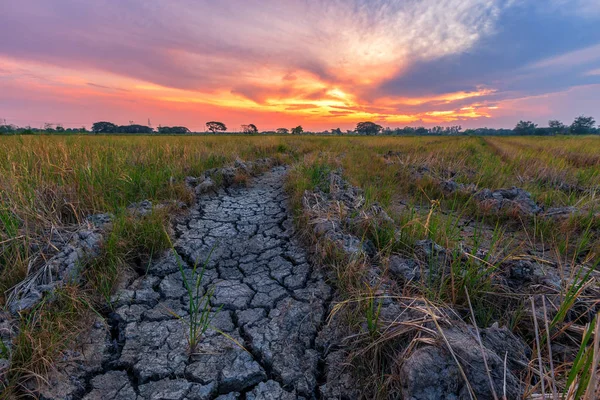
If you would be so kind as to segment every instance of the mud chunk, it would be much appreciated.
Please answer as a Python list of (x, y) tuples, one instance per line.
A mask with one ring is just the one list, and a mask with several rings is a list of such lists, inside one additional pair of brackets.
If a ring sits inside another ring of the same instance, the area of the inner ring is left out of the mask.
[(532, 198), (530, 193), (517, 187), (509, 189), (500, 189), (496, 190), (484, 189), (478, 192), (474, 195), (474, 199), (479, 202), (480, 207), (484, 208), (496, 213), (502, 213), (508, 215), (531, 216), (535, 215), (541, 212), (542, 208), (538, 206)]
[(388, 268), (389, 272), (392, 276), (405, 282), (417, 280), (417, 282), (420, 278), (420, 272), (419, 267), (416, 261), (411, 259), (407, 259), (394, 255), (389, 258), (388, 264)]
[(82, 399), (86, 400), (100, 400), (109, 399), (122, 400), (135, 399), (137, 396), (125, 371), (110, 371), (106, 373), (95, 377), (91, 381), (92, 390)]
[(282, 389), (280, 385), (276, 382), (271, 380), (266, 382), (261, 382), (256, 388), (246, 395), (246, 400), (296, 400), (297, 396), (293, 393), (288, 392)]

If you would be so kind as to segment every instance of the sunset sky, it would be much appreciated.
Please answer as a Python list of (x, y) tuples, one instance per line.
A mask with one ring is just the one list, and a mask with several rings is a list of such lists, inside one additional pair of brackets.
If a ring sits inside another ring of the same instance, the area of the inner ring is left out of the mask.
[(255, 123), (261, 131), (302, 124), (306, 130), (353, 129), (358, 121), (372, 120), (384, 126), (459, 125), (466, 127), (513, 127), (520, 118), (544, 125), (554, 117), (568, 124), (580, 113), (600, 118), (600, 0), (585, 0), (195, 0), (4, 0), (0, 14), (0, 122), (39, 127), (45, 122), (71, 127), (90, 126), (95, 121), (106, 120), (121, 124), (134, 123), (158, 125), (182, 125), (202, 131), (207, 120), (221, 120), (234, 130), (241, 124)]

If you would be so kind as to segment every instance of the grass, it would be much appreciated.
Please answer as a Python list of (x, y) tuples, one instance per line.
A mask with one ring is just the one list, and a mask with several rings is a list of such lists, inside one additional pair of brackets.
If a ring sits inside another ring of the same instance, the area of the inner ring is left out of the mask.
[(84, 269), (88, 285), (93, 292), (98, 294), (107, 305), (111, 306), (111, 296), (123, 269), (133, 266), (141, 270), (146, 266), (153, 255), (159, 254), (170, 246), (170, 239), (165, 229), (168, 225), (168, 215), (166, 210), (154, 210), (150, 214), (139, 217), (135, 217), (125, 213), (116, 216), (111, 224), (111, 228), (104, 241), (99, 255), (89, 260)]
[[(503, 265), (507, 260), (542, 259), (557, 266), (564, 282), (570, 282), (564, 289), (549, 296), (558, 300), (553, 303), (548, 328), (554, 340), (564, 344), (578, 342), (568, 331), (582, 332), (584, 323), (590, 323), (585, 316), (598, 311), (598, 302), (583, 295), (589, 289), (598, 294), (598, 275), (595, 271), (599, 239), (597, 199), (586, 190), (569, 192), (568, 196), (557, 194), (560, 190), (547, 182), (570, 181), (593, 188), (599, 183), (597, 173), (581, 173), (569, 163), (554, 160), (555, 154), (548, 157), (532, 171), (526, 167), (539, 149), (530, 153), (526, 144), (521, 152), (506, 139), (441, 139), (430, 148), (422, 145), (423, 138), (412, 138), (409, 143), (383, 139), (361, 142), (355, 149), (352, 139), (341, 149), (332, 148), (304, 158), (303, 163), (292, 171), (288, 184), (296, 210), (301, 210), (300, 197), (305, 190), (318, 189), (327, 194), (325, 172), (342, 168), (344, 177), (363, 189), (368, 205), (377, 202), (394, 218), (394, 224), (367, 218), (353, 227), (356, 236), (371, 240), (382, 259), (394, 253), (412, 258), (417, 240), (431, 239), (449, 249), (443, 258), (432, 256), (423, 260), (429, 273), (426, 280), (404, 287), (404, 292), (435, 304), (453, 305), (465, 319), (485, 328), (495, 322), (508, 326), (534, 347), (533, 330), (527, 311), (527, 297), (502, 283)], [(381, 333), (392, 328), (380, 322), (377, 289), (365, 284), (366, 261), (347, 260), (313, 238), (313, 244), (327, 250), (321, 260), (335, 272), (334, 282), (340, 294), (340, 302), (333, 312), (344, 317), (350, 326), (364, 326), (369, 340), (354, 343), (358, 349), (352, 364), (358, 369), (366, 364), (364, 348), (372, 348), (370, 369), (364, 372), (367, 397), (385, 398), (393, 393), (393, 378), (378, 379), (391, 373), (380, 358), (386, 336)], [(525, 187), (534, 199), (547, 208), (575, 205), (584, 211), (563, 220), (555, 220), (542, 215), (531, 218), (522, 218), (511, 215), (495, 215), (477, 208), (471, 195), (443, 193), (437, 182), (450, 177), (457, 182), (493, 189), (514, 186)], [(569, 389), (565, 371), (584, 368), (574, 393), (590, 392), (590, 365), (548, 354), (541, 363), (547, 373), (545, 379), (555, 387)], [(589, 340), (582, 340), (582, 349), (597, 357)], [(426, 166), (424, 175), (415, 174), (416, 166)], [(394, 157), (382, 157), (391, 149), (398, 148)], [(308, 223), (301, 212), (297, 219), (302, 226)], [(540, 390), (540, 385), (532, 384), (530, 394)], [(590, 142), (598, 148), (598, 140), (590, 138)], [(381, 346), (378, 351), (372, 347), (375, 342)], [(554, 152), (551, 142), (544, 145)], [(526, 171), (532, 179), (523, 179)], [(561, 142), (554, 146), (569, 147)], [(534, 257), (528, 253), (539, 250)]]
[[(24, 315), (11, 351), (13, 361), (2, 393), (8, 398), (26, 396), (31, 379), (43, 379), (48, 367), (77, 334), (77, 323), (90, 316), (96, 309), (111, 308), (110, 298), (124, 269), (132, 267), (142, 271), (152, 256), (169, 247), (168, 235), (164, 232), (170, 228), (168, 216), (175, 211), (167, 206), (141, 218), (132, 218), (125, 209), (132, 202), (148, 199), (156, 204), (160, 202), (182, 201), (191, 204), (194, 196), (184, 183), (185, 176), (198, 176), (205, 170), (231, 163), (237, 158), (252, 159), (264, 157), (286, 158), (286, 151), (270, 140), (244, 141), (234, 139), (197, 141), (193, 138), (178, 138), (175, 144), (165, 137), (152, 144), (143, 138), (113, 138), (57, 137), (3, 137), (0, 141), (0, 286), (3, 294), (25, 277), (32, 261), (37, 256), (48, 257), (38, 249), (46, 248), (50, 231), (84, 222), (86, 215), (107, 211), (115, 216), (98, 257), (88, 260), (85, 270), (86, 285), (74, 288), (73, 301), (43, 302), (36, 310)], [(77, 316), (72, 310), (76, 297), (88, 306), (77, 310)], [(0, 305), (5, 303), (5, 296), (0, 296)]]
[(210, 303), (214, 293), (214, 288), (204, 289), (203, 282), (204, 274), (214, 248), (210, 252), (199, 270), (197, 262), (192, 268), (188, 270), (181, 261), (171, 243), (172, 250), (177, 261), (182, 278), (183, 283), (188, 297), (189, 307), (187, 320), (175, 313), (172, 314), (184, 322), (187, 327), (188, 333), (188, 342), (190, 354), (195, 353), (199, 344), (207, 330), (211, 327), (211, 322), (221, 310), (221, 306), (214, 312)]
[(18, 331), (10, 349), (5, 348), (5, 352), (9, 352), (11, 356), (11, 367), (7, 372), (5, 379), (0, 385), (0, 399), (9, 399), (28, 397), (32, 388), (32, 382), (42, 382), (52, 367), (55, 358), (69, 341), (73, 339), (85, 329), (90, 320), (91, 310), (90, 300), (86, 293), (77, 287), (69, 286), (57, 291), (52, 298), (46, 297), (33, 309), (21, 315)]
[[(563, 395), (564, 398), (569, 398), (578, 399), (584, 396), (587, 400), (595, 397), (594, 389), (596, 385), (590, 385), (590, 380), (597, 384), (597, 378), (596, 374), (600, 360), (600, 355), (598, 354), (600, 338), (598, 338), (600, 330), (600, 318), (596, 315), (595, 322), (588, 325), (585, 330), (583, 335), (578, 353), (573, 362), (568, 374)], [(595, 339), (592, 347), (589, 345), (595, 333)]]
[[(548, 296), (548, 330), (540, 320), (541, 346), (545, 348), (544, 336), (554, 343), (577, 343), (582, 353), (576, 360), (561, 360), (545, 351), (542, 362), (547, 374), (570, 399), (595, 382), (589, 371), (589, 360), (598, 356), (592, 318), (584, 316), (598, 311), (598, 303), (586, 296), (588, 290), (598, 288), (597, 259), (600, 252), (600, 137), (376, 137), (261, 137), (257, 136), (193, 137), (95, 137), (76, 136), (13, 136), (0, 138), (0, 289), (2, 294), (25, 277), (32, 261), (47, 247), (49, 232), (83, 222), (88, 214), (111, 212), (115, 217), (98, 258), (87, 261), (85, 286), (65, 288), (58, 301), (46, 302), (23, 317), (21, 329), (12, 349), (16, 366), (11, 371), (9, 392), (24, 390), (27, 379), (43, 376), (46, 368), (81, 327), (76, 322), (110, 305), (110, 298), (124, 268), (135, 268), (142, 272), (152, 256), (170, 247), (167, 232), (173, 208), (157, 209), (144, 218), (130, 218), (125, 207), (146, 198), (155, 204), (181, 201), (191, 205), (194, 196), (185, 184), (185, 176), (199, 176), (203, 171), (233, 163), (236, 159), (249, 160), (268, 157), (294, 166), (286, 185), (293, 208), (299, 211), (304, 190), (330, 191), (330, 171), (343, 170), (344, 178), (362, 189), (367, 207), (378, 203), (394, 221), (363, 220), (353, 233), (373, 243), (382, 259), (394, 254), (413, 259), (418, 240), (430, 239), (448, 249), (443, 266), (438, 259), (423, 260), (430, 271), (438, 270), (425, 280), (402, 287), (403, 293), (435, 304), (452, 306), (483, 329), (494, 322), (507, 325), (536, 349), (528, 298), (517, 291), (506, 292), (499, 283), (505, 261), (515, 259), (543, 259), (558, 265), (565, 282), (559, 292)], [(368, 267), (365, 259), (347, 260), (325, 243), (313, 243), (321, 254), (323, 263), (332, 269), (340, 298), (347, 300), (344, 313), (356, 324), (365, 323), (367, 333), (363, 343), (371, 359), (382, 361), (391, 348), (384, 345), (388, 337), (410, 344), (412, 332), (392, 335), (380, 315), (381, 300), (377, 288), (363, 285)], [(574, 206), (582, 212), (559, 220), (539, 215), (529, 219), (495, 214), (479, 207), (470, 193), (446, 193), (440, 186), (440, 181), (449, 180), (474, 187), (494, 189), (518, 186), (531, 193), (533, 199), (544, 208)], [(196, 303), (196, 322), (190, 320), (190, 338), (200, 339), (209, 322), (206, 303)], [(384, 388), (394, 376), (375, 376), (370, 389), (381, 399), (391, 392)], [(373, 377), (381, 372), (374, 361), (367, 375)], [(188, 282), (192, 294), (198, 290), (196, 278)], [(235, 180), (243, 184), (249, 177), (240, 174)], [(297, 222), (303, 226), (303, 215), (296, 213)], [(533, 382), (532, 393), (541, 388)]]
[(22, 313), (17, 335), (10, 351), (12, 363), (7, 375), (2, 397), (7, 398), (26, 396), (30, 389), (32, 380), (43, 381), (56, 358), (85, 327), (94, 314), (105, 308), (112, 308), (111, 297), (123, 270), (135, 266), (141, 267), (147, 263), (149, 257), (167, 248), (170, 242), (164, 227), (168, 221), (164, 212), (153, 212), (140, 218), (135, 218), (125, 213), (115, 217), (98, 256), (86, 261), (85, 271), (86, 283), (81, 286), (73, 285), (61, 288), (53, 296), (47, 295), (33, 310)]

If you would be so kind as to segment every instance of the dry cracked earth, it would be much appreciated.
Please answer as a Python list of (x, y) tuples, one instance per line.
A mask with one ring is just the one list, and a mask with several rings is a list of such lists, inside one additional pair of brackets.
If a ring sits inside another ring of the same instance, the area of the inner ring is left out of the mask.
[[(108, 317), (113, 331), (105, 338), (102, 348), (91, 354), (95, 361), (84, 366), (87, 373), (79, 393), (70, 398), (123, 400), (128, 399), (195, 399), (309, 399), (319, 397), (319, 387), (324, 385), (322, 354), (315, 342), (326, 317), (331, 290), (320, 274), (309, 262), (305, 251), (296, 239), (283, 185), (285, 167), (278, 167), (253, 180), (248, 187), (221, 189), (218, 193), (200, 197), (191, 212), (175, 226), (177, 257), (171, 252), (152, 262), (145, 274), (117, 293), (115, 299), (115, 311)], [(215, 289), (211, 302), (215, 308), (221, 307), (194, 354), (190, 355), (188, 343), (188, 329), (185, 322), (190, 307), (180, 268), (182, 264), (189, 277), (193, 265), (205, 263), (210, 254), (201, 286), (206, 290)], [(60, 398), (49, 394), (45, 398)]]

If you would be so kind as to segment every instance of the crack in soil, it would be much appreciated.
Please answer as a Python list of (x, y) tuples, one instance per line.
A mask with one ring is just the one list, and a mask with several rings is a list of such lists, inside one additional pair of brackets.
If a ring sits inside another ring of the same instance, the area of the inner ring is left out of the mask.
[[(104, 358), (101, 369), (85, 374), (85, 393), (70, 398), (97, 399), (212, 399), (217, 397), (251, 399), (313, 399), (319, 397), (319, 385), (324, 384), (323, 359), (315, 344), (317, 336), (325, 323), (332, 291), (318, 270), (310, 265), (307, 254), (296, 237), (283, 186), (285, 167), (276, 167), (253, 180), (248, 187), (222, 189), (216, 194), (199, 197), (186, 219), (175, 222), (176, 240), (176, 256), (170, 251), (151, 263), (146, 273), (115, 295), (114, 311), (109, 317), (110, 328), (106, 338), (111, 344), (103, 348)], [(211, 303), (214, 308), (222, 307), (222, 311), (214, 314), (213, 326), (207, 330), (195, 354), (189, 355), (188, 334), (185, 322), (189, 315), (189, 300), (184, 288), (180, 265), (190, 274), (192, 265), (202, 265), (210, 254), (202, 284), (204, 291), (215, 288)], [(45, 395), (46, 400), (65, 397)]]

